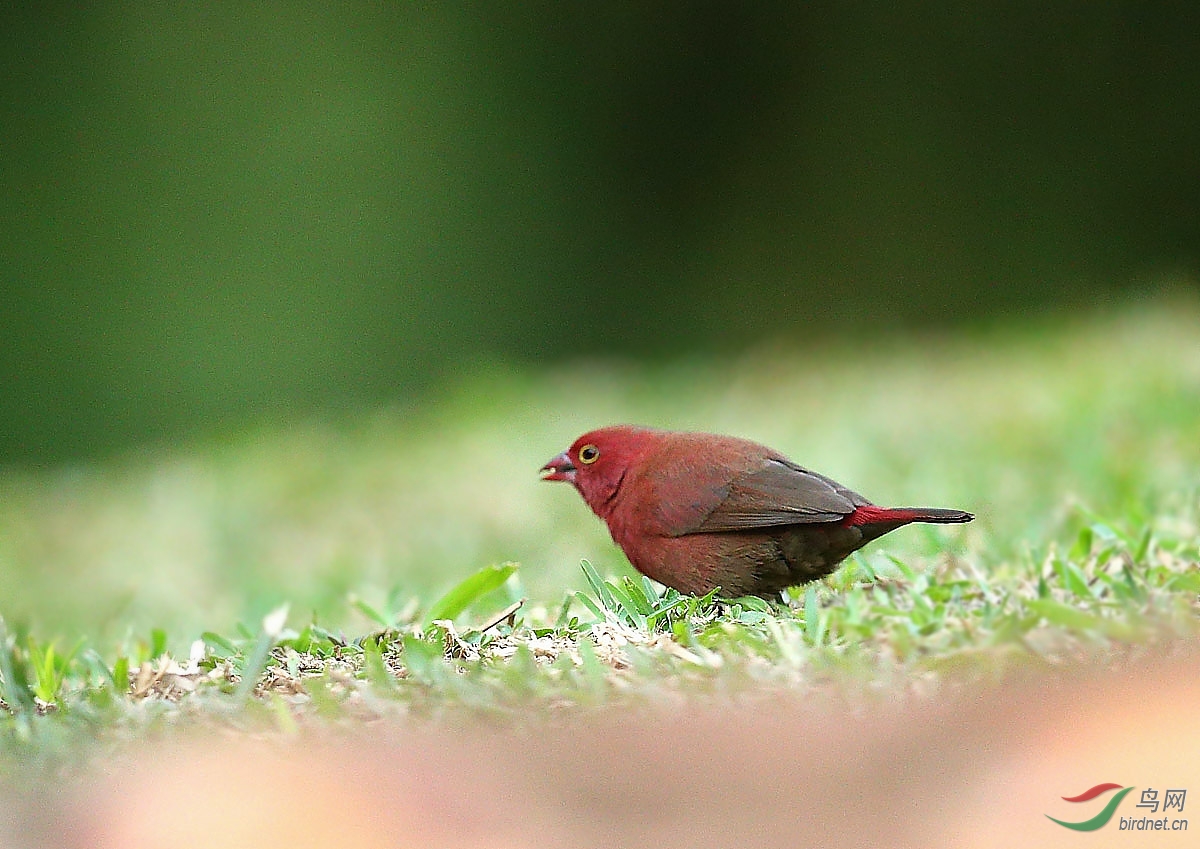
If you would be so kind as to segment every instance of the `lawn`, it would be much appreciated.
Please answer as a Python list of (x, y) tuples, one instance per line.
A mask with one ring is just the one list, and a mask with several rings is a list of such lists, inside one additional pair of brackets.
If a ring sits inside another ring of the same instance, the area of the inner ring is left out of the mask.
[[(600, 360), (551, 368), (481, 367), (416, 400), (385, 409), (331, 413), (49, 470), (11, 469), (0, 474), (1, 716), (3, 769), (60, 768), (122, 745), (148, 727), (205, 724), (291, 733), (304, 726), (470, 711), (512, 719), (592, 705), (652, 703), (766, 687), (800, 693), (834, 690), (850, 699), (913, 698), (1091, 658), (1109, 664), (1198, 630), (1200, 569), (1200, 305), (1181, 298), (938, 335), (896, 335), (810, 346), (780, 343), (737, 355), (645, 366)], [(540, 483), (537, 468), (590, 427), (622, 421), (735, 434), (764, 442), (884, 504), (927, 504), (972, 510), (979, 518), (969, 526), (904, 528), (869, 546), (828, 579), (795, 590), (788, 608), (751, 599), (683, 598), (638, 577), (576, 494), (566, 485)]]

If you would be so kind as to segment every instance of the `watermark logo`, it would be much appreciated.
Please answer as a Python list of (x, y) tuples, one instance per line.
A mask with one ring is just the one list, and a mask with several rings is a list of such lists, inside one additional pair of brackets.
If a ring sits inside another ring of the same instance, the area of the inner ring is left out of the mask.
[[(1162, 817), (1120, 817), (1118, 827), (1122, 831), (1187, 831), (1187, 819), (1173, 818), (1167, 815), (1170, 811), (1183, 812), (1186, 798), (1186, 789), (1166, 789), (1162, 791), (1147, 787), (1141, 793), (1141, 799), (1135, 807), (1149, 809), (1151, 814), (1159, 814), (1161, 805)], [(1061, 797), (1064, 801), (1072, 803), (1085, 803), (1116, 790), (1100, 811), (1090, 818), (1075, 822), (1062, 820), (1046, 815), (1048, 819), (1066, 828), (1083, 832), (1095, 831), (1107, 825), (1126, 796), (1136, 788), (1109, 782), (1098, 784), (1078, 795)]]
[(1111, 819), (1119, 805), (1126, 795), (1135, 788), (1125, 787), (1115, 783), (1101, 783), (1076, 796), (1068, 797), (1062, 797), (1065, 802), (1080, 803), (1090, 801), (1112, 790), (1118, 789), (1121, 791), (1113, 796), (1099, 813), (1087, 820), (1076, 822), (1063, 821), (1047, 815), (1053, 822), (1070, 829), (1078, 831), (1094, 831), (1106, 825)]

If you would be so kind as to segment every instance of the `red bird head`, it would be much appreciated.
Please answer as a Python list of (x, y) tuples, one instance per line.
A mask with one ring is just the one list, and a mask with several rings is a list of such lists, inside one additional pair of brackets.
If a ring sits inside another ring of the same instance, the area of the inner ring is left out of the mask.
[(615, 494), (630, 466), (653, 445), (660, 431), (629, 425), (618, 425), (591, 431), (578, 438), (568, 450), (556, 456), (542, 467), (544, 481), (565, 481), (573, 484), (588, 505), (599, 514), (603, 505)]

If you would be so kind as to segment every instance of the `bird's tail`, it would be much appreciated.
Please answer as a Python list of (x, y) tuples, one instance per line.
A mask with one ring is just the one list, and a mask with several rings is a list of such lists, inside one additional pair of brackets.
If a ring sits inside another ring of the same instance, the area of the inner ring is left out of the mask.
[(935, 523), (961, 523), (970, 522), (975, 518), (973, 514), (959, 510), (939, 508), (913, 507), (886, 508), (872, 505), (858, 506), (842, 523), (848, 526), (887, 525), (895, 527), (914, 522)]

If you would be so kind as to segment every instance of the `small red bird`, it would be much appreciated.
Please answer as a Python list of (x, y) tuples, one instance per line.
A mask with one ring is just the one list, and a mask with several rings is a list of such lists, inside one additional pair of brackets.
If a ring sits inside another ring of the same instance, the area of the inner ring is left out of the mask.
[(543, 480), (572, 482), (590, 508), (606, 522), (613, 538), (639, 572), (682, 593), (701, 595), (719, 586), (725, 597), (748, 595), (774, 597), (784, 589), (828, 575), (846, 556), (882, 535), (911, 522), (964, 523), (975, 518), (968, 512), (935, 508), (882, 508), (830, 479), (799, 466), (768, 447), (740, 438), (702, 433), (673, 432), (623, 425), (590, 431), (542, 467)]

